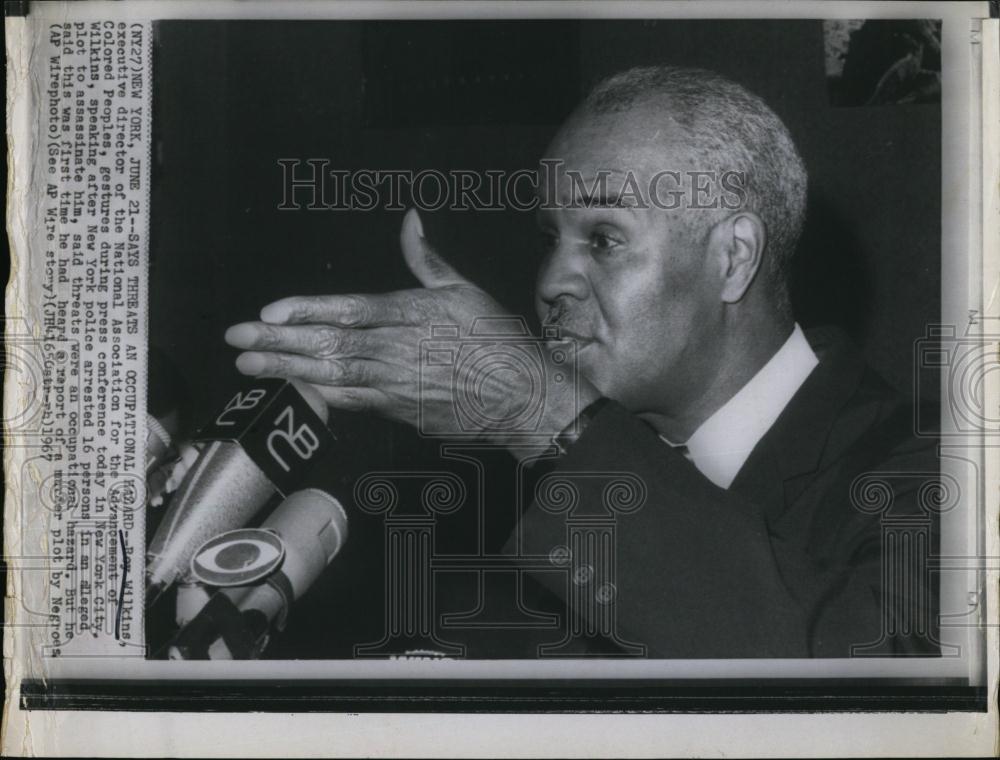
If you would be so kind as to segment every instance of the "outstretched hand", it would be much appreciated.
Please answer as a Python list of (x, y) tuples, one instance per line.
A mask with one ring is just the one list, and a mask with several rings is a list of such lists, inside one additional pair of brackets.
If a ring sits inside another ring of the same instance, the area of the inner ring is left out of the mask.
[[(512, 428), (508, 421), (537, 406), (548, 427), (558, 429), (574, 419), (578, 402), (574, 376), (565, 371), (547, 371), (551, 351), (540, 346), (541, 376), (527, 377), (528, 366), (504, 361), (504, 346), (498, 342), (496, 361), (475, 362), (465, 371), (456, 364), (443, 371), (421, 371), (421, 346), (432, 334), (432, 326), (454, 325), (459, 339), (466, 339), (478, 318), (511, 317), (495, 299), (461, 275), (433, 250), (424, 236), (419, 214), (413, 209), (404, 217), (400, 238), (404, 261), (424, 287), (381, 294), (361, 295), (300, 296), (281, 299), (262, 308), (259, 321), (235, 325), (226, 332), (225, 341), (242, 351), (235, 364), (244, 375), (295, 378), (313, 384), (331, 407), (347, 410), (371, 412), (419, 427), (422, 431), (440, 434), (473, 432), (484, 438), (505, 441)], [(468, 395), (480, 413), (462, 416), (455, 414), (456, 393)], [(537, 429), (537, 421), (527, 423)]]

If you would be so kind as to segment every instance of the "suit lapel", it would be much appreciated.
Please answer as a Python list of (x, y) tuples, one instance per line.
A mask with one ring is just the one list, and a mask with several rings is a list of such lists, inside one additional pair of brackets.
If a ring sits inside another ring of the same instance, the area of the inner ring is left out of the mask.
[(770, 522), (783, 512), (786, 503), (796, 499), (809, 480), (807, 476), (819, 467), (830, 441), (831, 433), (840, 412), (857, 391), (865, 371), (865, 360), (842, 332), (832, 327), (807, 331), (806, 336), (820, 362), (793, 397), (771, 428), (756, 445), (731, 486), (732, 490), (765, 506), (765, 513)]

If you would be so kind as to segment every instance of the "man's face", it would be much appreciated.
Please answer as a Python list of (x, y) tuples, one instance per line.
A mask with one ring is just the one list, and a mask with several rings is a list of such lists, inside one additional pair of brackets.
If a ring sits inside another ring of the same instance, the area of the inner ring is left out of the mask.
[[(536, 307), (543, 323), (560, 325), (563, 335), (577, 340), (579, 370), (602, 394), (615, 399), (635, 413), (681, 415), (698, 395), (718, 358), (713, 351), (724, 315), (719, 295), (719, 267), (705, 255), (703, 226), (690, 216), (706, 211), (680, 209), (669, 211), (650, 205), (647, 193), (650, 178), (660, 171), (685, 171), (672, 156), (683, 156), (683, 150), (665, 129), (657, 131), (664, 117), (634, 112), (577, 119), (563, 129), (546, 154), (546, 158), (564, 161), (562, 169), (578, 171), (589, 189), (601, 170), (610, 172), (607, 184), (608, 197), (600, 207), (546, 209), (544, 200), (558, 197), (561, 206), (582, 200), (572, 195), (572, 182), (562, 170), (547, 185), (543, 171), (542, 208), (538, 214), (544, 257), (537, 280)], [(613, 207), (629, 171), (635, 176), (645, 200), (644, 208)]]

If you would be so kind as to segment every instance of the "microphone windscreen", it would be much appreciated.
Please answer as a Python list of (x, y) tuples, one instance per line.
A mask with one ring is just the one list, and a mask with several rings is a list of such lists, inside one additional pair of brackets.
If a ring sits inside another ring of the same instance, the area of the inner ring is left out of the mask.
[(146, 468), (147, 475), (164, 463), (171, 446), (172, 441), (169, 433), (155, 416), (147, 413), (147, 428), (145, 446)]
[(261, 526), (276, 532), (285, 544), (285, 558), (280, 569), (291, 583), (296, 600), (305, 592), (341, 549), (348, 536), (348, 518), (345, 510), (338, 500), (324, 491), (310, 488), (291, 493), (268, 517)]

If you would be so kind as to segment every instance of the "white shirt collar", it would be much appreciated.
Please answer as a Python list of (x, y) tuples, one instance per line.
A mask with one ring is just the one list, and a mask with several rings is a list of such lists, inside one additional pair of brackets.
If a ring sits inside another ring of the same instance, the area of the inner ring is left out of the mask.
[(717, 486), (728, 489), (753, 449), (771, 427), (819, 361), (797, 323), (790, 336), (782, 346), (751, 380), (701, 425), (686, 442), (687, 455), (698, 469)]

